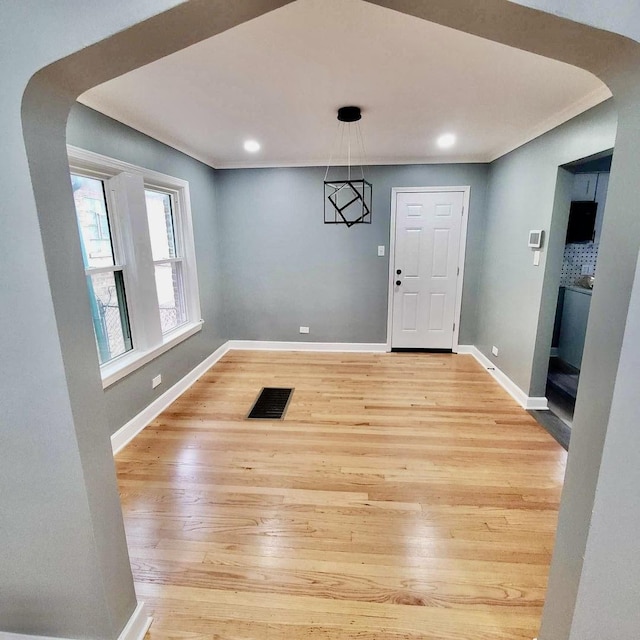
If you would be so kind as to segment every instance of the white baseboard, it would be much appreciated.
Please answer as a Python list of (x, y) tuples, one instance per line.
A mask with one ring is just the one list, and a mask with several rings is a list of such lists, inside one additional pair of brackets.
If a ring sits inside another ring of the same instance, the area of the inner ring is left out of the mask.
[(468, 354), (473, 356), (492, 376), (512, 397), (517, 402), (526, 410), (548, 410), (548, 405), (546, 397), (532, 397), (528, 395), (474, 345), (460, 345), (458, 348), (458, 354)]
[(143, 640), (152, 622), (152, 618), (147, 615), (144, 602), (139, 602), (131, 617), (119, 636), (117, 640)]
[(546, 397), (539, 397), (527, 396), (527, 403), (524, 408), (528, 410), (534, 410), (545, 411), (549, 410), (548, 401)]
[[(212, 354), (163, 394), (154, 401), (111, 436), (112, 448), (114, 455), (127, 444), (153, 420), (188, 389), (210, 368), (230, 350), (256, 350), (287, 351), (385, 353), (388, 345), (381, 343), (343, 343), (230, 340), (222, 345)], [(521, 406), (528, 410), (548, 410), (546, 397), (529, 397), (520, 388), (473, 345), (460, 345), (457, 353), (473, 355), (476, 359)]]
[(315, 342), (299, 342), (289, 341), (285, 342), (271, 341), (231, 340), (227, 343), (229, 349), (246, 350), (296, 351), (329, 352), (356, 352), (379, 353), (387, 352), (387, 347), (386, 343), (337, 343)]
[(188, 389), (210, 368), (229, 351), (228, 342), (222, 345), (212, 354), (185, 376), (128, 422), (111, 436), (112, 450), (115, 455), (163, 411)]
[[(152, 618), (147, 615), (144, 602), (138, 602), (137, 606), (129, 620), (118, 637), (118, 640), (143, 640), (152, 622)], [(67, 638), (38, 636), (22, 634), (8, 633), (0, 631), (0, 640), (73, 640), (75, 639)]]

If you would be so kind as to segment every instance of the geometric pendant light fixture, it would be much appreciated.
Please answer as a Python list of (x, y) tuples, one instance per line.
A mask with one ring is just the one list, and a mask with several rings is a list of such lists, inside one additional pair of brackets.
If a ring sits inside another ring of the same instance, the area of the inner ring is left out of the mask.
[[(346, 106), (338, 109), (338, 129), (336, 133), (336, 142), (339, 138), (337, 153), (335, 154), (335, 142), (326, 170), (324, 182), (324, 224), (344, 224), (348, 228), (357, 224), (370, 224), (372, 220), (372, 184), (365, 179), (364, 172), (365, 157), (363, 140), (359, 122), (362, 116), (360, 107)], [(346, 166), (337, 166), (332, 168), (331, 164), (335, 155), (344, 158), (346, 154)], [(359, 172), (352, 166), (352, 155), (357, 151), (360, 155)]]

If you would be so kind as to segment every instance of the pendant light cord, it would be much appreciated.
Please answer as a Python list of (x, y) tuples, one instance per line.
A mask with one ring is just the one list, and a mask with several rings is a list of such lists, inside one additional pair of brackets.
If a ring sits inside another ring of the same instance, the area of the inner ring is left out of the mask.
[(336, 129), (333, 140), (328, 163), (325, 174), (324, 180), (326, 183), (328, 176), (329, 172), (336, 148), (336, 143), (339, 134), (340, 136), (340, 141), (338, 149), (342, 148), (342, 144), (344, 136), (344, 123), (341, 122), (339, 127)]
[[(334, 135), (328, 163), (326, 169), (324, 180), (326, 182), (328, 178), (330, 169), (336, 152), (336, 144), (339, 135), (341, 140), (337, 146), (338, 154), (343, 147), (345, 134), (345, 124), (348, 124), (347, 141), (348, 160), (347, 164), (348, 172), (348, 180), (351, 180), (351, 138), (352, 134), (351, 127), (351, 123), (340, 122), (340, 125)], [(365, 179), (364, 166), (366, 163), (366, 155), (363, 135), (359, 122), (355, 122), (355, 143), (361, 155), (361, 161), (360, 166), (363, 181)]]
[(362, 179), (365, 179), (364, 171), (364, 167), (367, 163), (366, 159), (366, 155), (364, 141), (361, 128), (359, 122), (356, 122), (356, 138), (359, 142), (361, 151), (361, 163), (360, 168), (361, 166)]
[(350, 182), (351, 178), (351, 123), (349, 123), (348, 128), (348, 179)]

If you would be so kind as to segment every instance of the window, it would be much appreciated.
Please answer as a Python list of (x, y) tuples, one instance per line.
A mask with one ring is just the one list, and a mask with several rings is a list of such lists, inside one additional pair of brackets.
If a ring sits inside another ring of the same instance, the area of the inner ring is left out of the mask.
[(188, 182), (72, 147), (68, 147), (72, 185), (94, 331), (104, 387), (111, 384), (201, 329), (200, 310), (190, 209)]
[(107, 203), (104, 188), (104, 182), (100, 179), (73, 174), (71, 176), (83, 257), (92, 315), (93, 326), (101, 365), (132, 349), (132, 345), (124, 283), (122, 261), (111, 236)]
[(171, 195), (163, 192), (146, 189), (145, 194), (147, 214), (154, 266), (154, 271), (162, 331), (163, 335), (186, 322), (186, 312), (183, 293), (184, 289), (182, 273), (183, 261), (182, 252), (176, 237), (173, 211), (174, 207)]

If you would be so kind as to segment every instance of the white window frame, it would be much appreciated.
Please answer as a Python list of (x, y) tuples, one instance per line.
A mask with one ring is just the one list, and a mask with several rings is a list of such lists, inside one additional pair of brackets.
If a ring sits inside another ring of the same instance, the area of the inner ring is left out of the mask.
[[(70, 172), (104, 179), (109, 219), (115, 243), (119, 249), (123, 271), (133, 349), (100, 366), (103, 388), (106, 388), (201, 330), (202, 326), (196, 259), (188, 182), (171, 176), (68, 145), (67, 149)], [(146, 188), (169, 193), (172, 197), (174, 229), (176, 244), (181, 253), (183, 289), (187, 322), (162, 335), (144, 192)]]
[[(170, 196), (172, 213), (175, 257), (157, 260), (153, 260), (154, 267), (163, 264), (176, 263), (180, 264), (182, 279), (185, 310), (187, 321), (191, 317), (190, 312), (189, 303), (193, 298), (189, 291), (191, 278), (188, 272), (188, 261), (185, 255), (185, 234), (183, 217), (178, 213), (183, 210), (184, 204), (181, 200), (181, 191), (174, 189), (170, 189), (166, 185), (152, 184), (145, 179), (144, 185), (144, 189), (168, 195)], [(182, 324), (175, 328), (170, 332), (178, 331)], [(188, 231), (186, 235), (190, 235)]]

